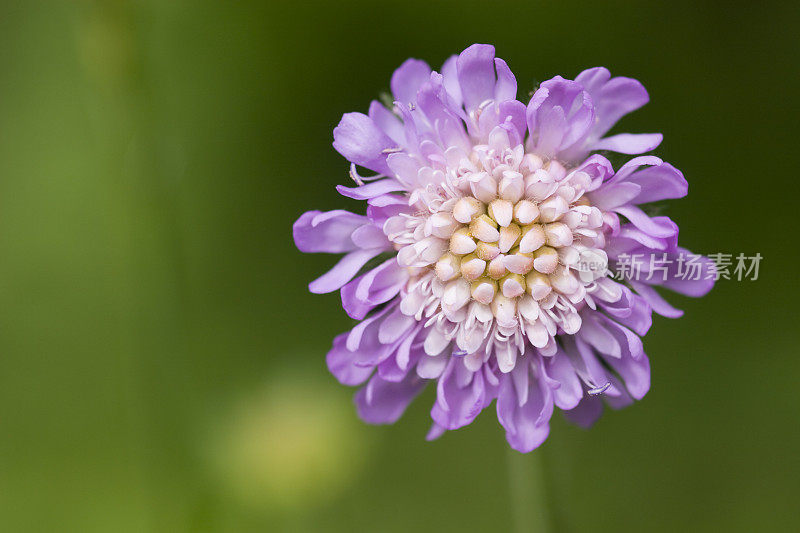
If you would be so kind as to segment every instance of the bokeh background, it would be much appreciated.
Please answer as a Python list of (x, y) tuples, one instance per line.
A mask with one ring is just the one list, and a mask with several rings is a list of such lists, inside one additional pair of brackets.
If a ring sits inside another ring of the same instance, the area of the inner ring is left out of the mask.
[[(541, 470), (548, 521), (553, 531), (785, 531), (797, 528), (800, 490), (800, 367), (797, 264), (798, 10), (795, 2), (506, 2), (367, 2), (2, 0), (0, 4), (0, 530), (10, 532), (503, 531), (542, 506), (512, 489)], [(491, 408), (472, 426), (426, 444), (431, 390), (393, 427), (368, 427), (357, 420), (349, 391), (328, 376), (323, 357), (334, 335), (352, 326), (335, 295), (311, 296), (305, 286), (334, 262), (330, 257), (300, 255), (291, 244), (290, 225), (304, 209), (361, 208), (333, 191), (348, 180), (346, 162), (331, 148), (332, 130), (343, 112), (361, 110), (387, 86), (392, 70), (410, 55), (436, 65), (473, 42), (492, 42), (517, 75), (521, 93), (557, 73), (570, 77), (595, 64), (644, 81), (652, 103), (623, 121), (623, 130), (664, 132), (660, 155), (686, 172), (691, 194), (668, 211), (681, 225), (683, 243), (696, 251), (764, 255), (758, 281), (722, 281), (706, 299), (673, 298), (687, 313), (681, 320), (656, 319), (645, 345), (653, 364), (653, 386), (645, 401), (605, 417), (589, 432), (568, 425), (556, 414), (550, 439), (534, 455), (511, 459)]]

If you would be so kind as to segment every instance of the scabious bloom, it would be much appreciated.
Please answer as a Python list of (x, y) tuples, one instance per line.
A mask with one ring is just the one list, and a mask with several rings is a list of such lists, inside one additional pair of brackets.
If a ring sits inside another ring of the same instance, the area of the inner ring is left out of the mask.
[[(334, 148), (350, 161), (355, 187), (336, 187), (343, 196), (366, 201), (366, 216), (341, 210), (306, 212), (294, 223), (294, 239), (300, 251), (345, 254), (331, 270), (309, 285), (313, 293), (340, 291), (344, 310), (359, 324), (335, 338), (326, 359), (331, 372), (343, 385), (364, 385), (354, 397), (360, 417), (368, 423), (394, 423), (430, 381), (437, 386), (429, 440), (470, 423), (493, 401), (511, 447), (527, 453), (546, 440), (554, 406), (579, 425), (590, 426), (601, 414), (604, 402), (616, 409), (643, 397), (650, 387), (650, 368), (641, 340), (651, 325), (651, 311), (673, 318), (682, 314), (662, 298), (653, 285), (700, 297), (713, 286), (713, 263), (702, 257), (700, 276), (685, 280), (672, 262), (687, 251), (677, 246), (678, 226), (666, 216), (649, 216), (639, 205), (684, 196), (688, 188), (681, 171), (653, 156), (636, 156), (616, 171), (600, 151), (634, 155), (650, 151), (661, 143), (661, 134), (606, 134), (621, 117), (647, 103), (649, 95), (637, 80), (612, 76), (604, 67), (585, 70), (572, 81), (558, 76), (541, 84), (527, 105), (518, 100), (515, 76), (490, 45), (475, 44), (445, 62), (439, 74), (421, 60), (408, 59), (391, 76), (392, 108), (373, 100), (367, 115), (348, 112), (334, 130)], [(663, 276), (646, 275), (653, 264), (642, 260), (640, 276), (620, 282), (609, 276), (622, 256), (662, 257), (671, 265)], [(358, 166), (377, 174), (364, 178)]]

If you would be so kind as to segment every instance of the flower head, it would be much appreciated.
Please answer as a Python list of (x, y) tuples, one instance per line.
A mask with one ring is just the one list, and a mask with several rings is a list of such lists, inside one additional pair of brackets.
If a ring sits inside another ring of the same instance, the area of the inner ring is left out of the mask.
[[(355, 395), (359, 414), (368, 423), (393, 423), (430, 380), (437, 384), (429, 439), (468, 424), (493, 401), (511, 447), (527, 453), (546, 439), (554, 406), (580, 425), (589, 425), (599, 417), (604, 402), (617, 409), (643, 397), (649, 389), (651, 371), (640, 339), (650, 328), (652, 311), (671, 317), (681, 316), (652, 286), (658, 284), (690, 296), (704, 295), (713, 286), (712, 262), (702, 259), (699, 280), (682, 280), (674, 269), (662, 277), (646, 276), (621, 282), (608, 276), (623, 255), (674, 257), (685, 251), (677, 246), (678, 225), (665, 216), (650, 217), (639, 205), (686, 195), (688, 185), (680, 171), (654, 156), (635, 157), (617, 171), (598, 150), (640, 155), (659, 146), (661, 134), (605, 134), (624, 115), (646, 104), (649, 95), (637, 80), (611, 76), (605, 68), (586, 69), (573, 80), (556, 77), (543, 83), (526, 105), (516, 99), (516, 80), (504, 60), (495, 57), (493, 46), (476, 44), (446, 61), (439, 74), (415, 58), (404, 62), (391, 77), (393, 108), (372, 101), (368, 114), (346, 113), (334, 131), (334, 147), (350, 161), (355, 187), (336, 187), (342, 195), (367, 202), (366, 216), (343, 211), (307, 212), (294, 224), (295, 243), (302, 252), (345, 253), (333, 269), (309, 285), (312, 292), (340, 291), (345, 312), (359, 322), (351, 331), (336, 337), (327, 358), (329, 369), (345, 385), (367, 384)], [(386, 259), (365, 272), (365, 265), (380, 255)], [(357, 166), (375, 171), (374, 177), (362, 177)]]

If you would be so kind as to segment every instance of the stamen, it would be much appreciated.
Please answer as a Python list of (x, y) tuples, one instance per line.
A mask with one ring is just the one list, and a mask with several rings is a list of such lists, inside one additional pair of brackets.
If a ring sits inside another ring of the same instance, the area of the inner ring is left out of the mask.
[(587, 391), (588, 394), (594, 396), (599, 395), (603, 393), (609, 388), (610, 388), (611, 384), (610, 382), (607, 382), (601, 386), (597, 386), (592, 388)]

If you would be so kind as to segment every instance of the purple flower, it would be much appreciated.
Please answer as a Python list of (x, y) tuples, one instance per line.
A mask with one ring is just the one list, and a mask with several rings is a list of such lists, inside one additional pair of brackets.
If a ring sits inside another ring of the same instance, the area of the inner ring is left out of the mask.
[[(333, 268), (309, 286), (313, 293), (340, 291), (345, 312), (360, 323), (335, 339), (326, 360), (333, 375), (345, 385), (363, 385), (355, 399), (360, 417), (370, 423), (393, 423), (431, 380), (437, 390), (429, 439), (469, 424), (493, 401), (508, 441), (515, 450), (530, 452), (547, 438), (552, 411), (558, 406), (572, 421), (587, 427), (601, 415), (603, 402), (617, 409), (645, 396), (650, 386), (649, 362), (640, 339), (650, 328), (652, 311), (671, 318), (681, 315), (652, 286), (658, 285), (695, 297), (711, 290), (713, 275), (686, 280), (672, 267), (664, 275), (617, 281), (606, 275), (622, 258), (635, 254), (676, 258), (687, 251), (677, 246), (678, 226), (665, 216), (650, 217), (639, 205), (684, 196), (688, 188), (681, 171), (653, 156), (637, 156), (616, 171), (599, 150), (638, 155), (658, 147), (661, 134), (606, 134), (621, 117), (647, 103), (649, 95), (637, 80), (612, 76), (602, 67), (586, 70), (572, 80), (556, 77), (543, 83), (526, 105), (516, 99), (516, 78), (490, 45), (476, 44), (446, 61), (439, 74), (420, 60), (408, 59), (390, 78), (394, 104), (390, 110), (374, 100), (367, 115), (348, 112), (334, 130), (334, 147), (350, 161), (355, 187), (338, 186), (340, 194), (367, 202), (366, 216), (343, 211), (307, 212), (294, 224), (294, 239), (300, 251), (345, 254)], [(370, 178), (359, 176), (358, 166), (378, 173)], [(376, 268), (365, 270), (365, 264), (381, 255)], [(710, 273), (713, 264), (703, 259), (703, 273)]]

